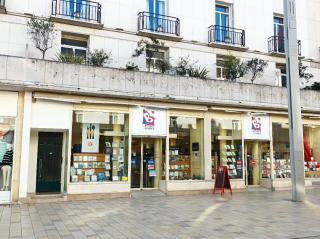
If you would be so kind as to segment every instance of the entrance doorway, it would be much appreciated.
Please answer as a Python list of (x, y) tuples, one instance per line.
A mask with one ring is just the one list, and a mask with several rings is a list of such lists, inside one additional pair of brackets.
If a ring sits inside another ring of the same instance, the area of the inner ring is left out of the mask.
[(270, 145), (269, 141), (245, 141), (245, 147), (246, 165), (247, 165), (246, 172), (246, 186), (258, 186), (262, 185), (262, 180), (265, 178), (271, 178), (271, 170), (270, 149)]
[(63, 133), (51, 132), (39, 132), (38, 139), (38, 146), (37, 167), (36, 190), (37, 193), (61, 193), (61, 175), (62, 153)]
[(132, 138), (132, 145), (131, 149), (132, 153), (131, 158), (131, 188), (138, 189), (158, 189), (159, 187), (160, 180), (164, 178), (164, 167), (165, 143), (164, 145), (165, 140), (161, 138)]

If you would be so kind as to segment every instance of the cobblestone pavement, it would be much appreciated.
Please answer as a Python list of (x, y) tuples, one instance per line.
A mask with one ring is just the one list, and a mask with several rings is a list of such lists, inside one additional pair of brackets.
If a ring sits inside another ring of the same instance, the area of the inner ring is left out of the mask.
[(320, 238), (320, 191), (308, 192), (306, 203), (296, 203), (290, 202), (290, 192), (265, 192), (235, 193), (231, 198), (228, 194), (223, 199), (218, 195), (159, 197), (128, 198), (88, 201), (83, 201), (22, 205), (0, 206), (0, 238), (37, 238), (41, 239), (52, 238), (74, 238), (78, 239), (87, 238), (151, 238), (228, 238)]

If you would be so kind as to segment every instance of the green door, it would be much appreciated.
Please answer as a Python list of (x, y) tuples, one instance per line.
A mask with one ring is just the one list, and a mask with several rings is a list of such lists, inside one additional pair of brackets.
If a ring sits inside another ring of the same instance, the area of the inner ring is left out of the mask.
[(38, 139), (38, 149), (37, 166), (37, 170), (36, 193), (60, 193), (61, 189), (61, 171), (62, 155), (62, 151), (63, 133), (49, 132), (39, 132)]

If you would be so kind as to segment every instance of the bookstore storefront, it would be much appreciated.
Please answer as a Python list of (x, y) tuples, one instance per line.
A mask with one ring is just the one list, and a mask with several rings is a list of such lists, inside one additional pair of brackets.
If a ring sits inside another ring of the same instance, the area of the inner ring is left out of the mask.
[(69, 171), (68, 194), (99, 194), (124, 192), (128, 192), (129, 188), (128, 161), (129, 163), (129, 112), (127, 107), (119, 111), (112, 107), (104, 107), (90, 108), (79, 107), (73, 110), (73, 118), (72, 127), (70, 164)]
[(167, 118), (167, 111), (164, 109), (151, 107), (133, 106), (130, 108), (131, 120), (131, 134), (132, 138), (131, 147), (131, 175), (130, 179), (131, 183), (131, 190), (152, 189), (160, 189), (165, 192), (166, 166), (166, 154)]
[(270, 144), (270, 116), (266, 114), (248, 113), (213, 113), (211, 119), (211, 151), (212, 173), (212, 178), (215, 179), (217, 166), (221, 165), (227, 167), (231, 182), (234, 188), (244, 188), (251, 185), (256, 186), (260, 185), (266, 187), (271, 188), (271, 167)]
[(168, 162), (167, 194), (177, 194), (184, 191), (186, 192), (209, 191), (213, 189), (213, 180), (208, 177), (212, 174), (206, 170), (206, 166), (210, 165), (209, 159), (205, 152), (206, 148), (205, 139), (210, 132), (205, 130), (205, 119), (206, 111), (197, 111), (169, 110), (169, 135), (168, 150), (169, 148), (168, 157), (169, 157)]

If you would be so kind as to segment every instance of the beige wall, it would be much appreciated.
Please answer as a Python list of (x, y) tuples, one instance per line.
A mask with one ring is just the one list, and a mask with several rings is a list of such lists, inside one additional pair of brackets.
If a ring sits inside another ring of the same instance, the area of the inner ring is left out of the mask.
[(35, 193), (36, 189), (36, 181), (37, 167), (37, 163), (38, 143), (38, 132), (33, 130), (31, 130), (30, 136), (30, 140), (29, 159), (29, 166), (27, 184), (27, 193)]

